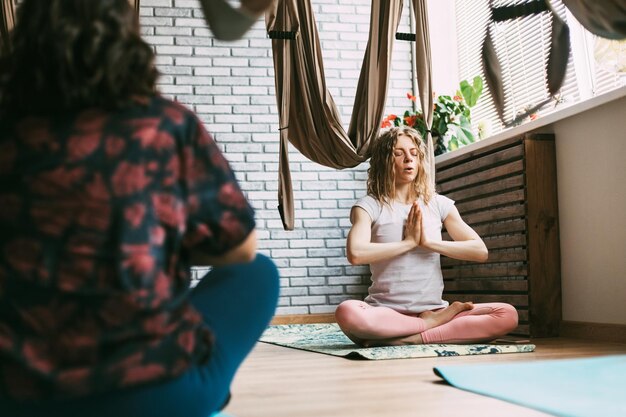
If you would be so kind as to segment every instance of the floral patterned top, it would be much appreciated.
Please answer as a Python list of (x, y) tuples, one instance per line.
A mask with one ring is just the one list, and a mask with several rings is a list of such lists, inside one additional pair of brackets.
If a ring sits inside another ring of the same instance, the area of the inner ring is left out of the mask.
[(0, 395), (21, 399), (71, 398), (176, 377), (193, 365), (205, 363), (210, 355), (212, 334), (189, 301), (190, 270), (189, 253), (192, 247), (213, 255), (220, 255), (242, 243), (254, 227), (254, 212), (243, 195), (224, 156), (196, 116), (187, 108), (157, 95), (128, 108), (113, 113), (93, 109), (62, 118), (26, 118), (14, 122), (0, 121)]

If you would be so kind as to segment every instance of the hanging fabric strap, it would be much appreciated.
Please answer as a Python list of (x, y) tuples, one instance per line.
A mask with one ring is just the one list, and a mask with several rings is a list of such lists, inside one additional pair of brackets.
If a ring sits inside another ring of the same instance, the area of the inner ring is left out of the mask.
[(10, 46), (9, 35), (14, 26), (15, 20), (15, 0), (2, 0), (2, 5), (0, 9), (0, 47), (3, 52), (10, 50)]
[(562, 0), (565, 5), (579, 22), (589, 31), (600, 37), (612, 39), (626, 39), (626, 2), (622, 0)]
[[(272, 45), (274, 52), (274, 66), (276, 70), (276, 85), (280, 119), (279, 166), (278, 209), (285, 229), (293, 230), (293, 215), (294, 211), (292, 182), (289, 168), (288, 147), (288, 125), (290, 117), (290, 103), (288, 99), (291, 95), (291, 71), (287, 70), (291, 67), (291, 43), (286, 41), (273, 41)], [(274, 39), (291, 39), (294, 43), (299, 32), (297, 21), (292, 9), (288, 9), (287, 4), (282, 3), (277, 11), (277, 18), (284, 22), (284, 27), (292, 28), (292, 32), (280, 31)], [(286, 219), (290, 219), (290, 229), (286, 225)], [(278, 68), (285, 69), (279, 73)]]
[[(551, 45), (546, 70), (548, 91), (551, 96), (555, 95), (561, 87), (565, 77), (570, 50), (569, 29), (563, 20), (550, 8), (549, 0), (532, 0), (512, 6), (491, 7), (491, 22), (502, 22), (526, 17), (543, 13), (551, 13), (552, 19)], [(551, 101), (549, 97), (507, 122), (504, 116), (505, 101), (502, 68), (499, 62), (489, 24), (483, 45), (482, 52), (483, 67), (488, 87), (492, 95), (498, 115), (505, 126), (514, 125), (530, 114), (535, 112)]]
[[(570, 50), (569, 28), (559, 15), (552, 10), (549, 0), (530, 0), (525, 3), (509, 6), (491, 7), (491, 22), (499, 22), (516, 19), (545, 12), (552, 14), (552, 29), (549, 53), (546, 70), (548, 91), (551, 96), (555, 95), (561, 87), (565, 77)], [(585, 28), (598, 36), (613, 39), (626, 39), (626, 2), (622, 0), (563, 0), (564, 4)], [(482, 52), (483, 66), (488, 87), (492, 95), (496, 109), (500, 118), (506, 126), (514, 125), (527, 116), (551, 101), (549, 97), (508, 122), (504, 120), (505, 101), (502, 77), (502, 69), (498, 60), (490, 28), (488, 26)]]
[(139, 12), (140, 4), (140, 0), (129, 0), (129, 2), (131, 5), (135, 10), (138, 16)]
[(133, 8), (135, 12), (135, 18), (137, 23), (139, 23), (140, 13), (140, 0), (129, 0), (129, 1), (131, 8)]
[[(292, 231), (294, 227), (294, 215), (293, 196), (288, 161), (288, 141), (309, 160), (334, 169), (351, 168), (366, 160), (370, 143), (378, 134), (386, 100), (394, 37), (400, 19), (402, 8), (402, 0), (372, 0), (369, 38), (362, 66), (348, 132), (343, 129), (339, 112), (325, 82), (321, 48), (314, 16), (309, 0), (278, 0), (266, 15), (267, 32), (271, 35), (280, 130), (279, 176), (279, 210), (284, 228)], [(432, 92), (424, 92), (430, 99), (430, 109), (432, 121)], [(412, 0), (424, 6), (420, 10), (425, 11), (424, 0)], [(430, 86), (430, 71), (426, 77)]]
[(423, 111), (425, 126), (426, 124), (426, 136), (427, 158), (429, 179), (433, 188), (435, 184), (435, 162), (434, 145), (431, 132), (432, 126), (434, 107), (433, 102), (432, 79), (432, 62), (430, 44), (430, 39), (428, 21), (428, 14), (426, 4), (426, 0), (412, 0), (413, 11), (416, 25), (416, 43), (415, 47), (416, 53), (415, 60), (417, 81), (421, 106)]

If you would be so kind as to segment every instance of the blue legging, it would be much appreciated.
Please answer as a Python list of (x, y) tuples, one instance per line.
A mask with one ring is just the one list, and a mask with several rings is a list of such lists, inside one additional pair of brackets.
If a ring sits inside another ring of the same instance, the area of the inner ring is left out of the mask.
[(263, 255), (258, 255), (252, 263), (214, 268), (193, 290), (191, 300), (215, 334), (215, 340), (210, 361), (207, 365), (195, 367), (176, 379), (160, 383), (64, 402), (48, 402), (41, 404), (17, 405), (0, 397), (0, 417), (44, 416), (73, 417), (207, 417), (223, 405), (228, 396), (230, 385), (237, 369), (253, 347), (275, 312), (279, 288), (278, 272), (273, 262)]

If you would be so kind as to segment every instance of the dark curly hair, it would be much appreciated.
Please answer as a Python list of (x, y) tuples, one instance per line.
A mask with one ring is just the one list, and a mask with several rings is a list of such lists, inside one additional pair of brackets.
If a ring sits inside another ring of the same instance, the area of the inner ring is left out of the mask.
[(153, 49), (140, 37), (138, 20), (128, 0), (23, 0), (17, 9), (16, 24), (11, 36), (11, 47), (4, 51), (0, 61), (0, 115), (48, 115), (94, 107), (114, 109), (126, 106), (140, 97), (155, 93), (158, 74), (155, 66)]

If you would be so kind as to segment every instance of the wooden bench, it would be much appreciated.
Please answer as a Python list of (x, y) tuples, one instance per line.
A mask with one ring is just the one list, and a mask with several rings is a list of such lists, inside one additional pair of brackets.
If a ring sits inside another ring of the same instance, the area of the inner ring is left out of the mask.
[[(506, 302), (516, 306), (520, 317), (519, 326), (512, 334), (537, 337), (558, 336), (561, 319), (560, 258), (555, 149), (554, 136), (549, 134), (525, 134), (436, 164), (438, 191), (456, 201), (456, 205), (465, 221), (473, 227), (484, 240), (489, 250), (488, 262), (479, 264), (442, 257), (442, 265), (445, 284), (444, 299), (480, 302)], [(450, 238), (444, 231), (444, 239)]]

